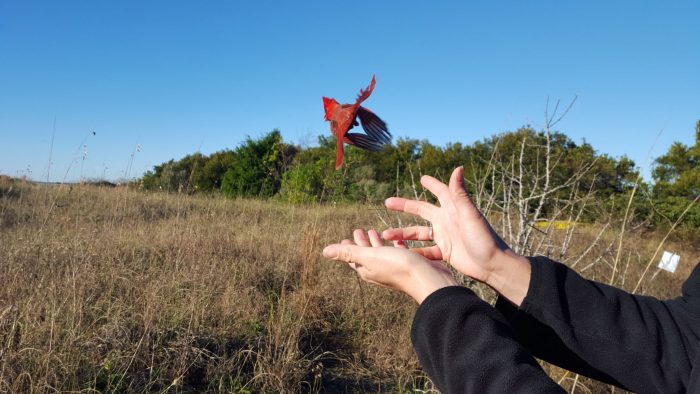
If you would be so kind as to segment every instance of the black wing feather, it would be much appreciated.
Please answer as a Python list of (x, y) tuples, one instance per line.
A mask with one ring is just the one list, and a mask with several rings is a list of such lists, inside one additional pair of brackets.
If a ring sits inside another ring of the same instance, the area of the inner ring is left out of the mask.
[(352, 142), (356, 146), (363, 149), (375, 152), (381, 150), (383, 144), (375, 140), (367, 135), (358, 133), (347, 133), (346, 138)]
[(363, 128), (369, 137), (380, 144), (384, 144), (391, 141), (391, 134), (388, 130), (386, 123), (370, 110), (360, 106), (358, 109), (357, 113)]

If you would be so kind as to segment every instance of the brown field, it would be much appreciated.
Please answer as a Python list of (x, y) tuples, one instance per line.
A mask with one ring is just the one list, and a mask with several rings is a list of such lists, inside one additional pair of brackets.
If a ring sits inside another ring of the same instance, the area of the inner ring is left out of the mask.
[[(0, 190), (0, 392), (354, 392), (431, 392), (433, 386), (421, 371), (411, 346), (409, 332), (416, 305), (405, 296), (359, 282), (350, 268), (320, 258), (322, 246), (349, 236), (355, 227), (385, 228), (383, 221), (397, 223), (397, 216), (372, 206), (294, 206), (272, 201), (235, 200), (218, 197), (158, 194), (88, 185), (42, 186), (1, 179)], [(608, 283), (617, 259), (613, 284), (632, 290), (666, 233), (627, 230), (620, 255), (616, 260), (620, 225), (613, 223), (594, 245), (586, 259), (575, 265), (585, 276)], [(678, 296), (682, 282), (700, 256), (699, 251), (677, 243), (662, 247), (682, 254), (678, 273), (655, 272), (656, 257), (638, 292), (665, 298)], [(576, 392), (611, 392), (608, 386), (545, 365), (547, 372), (569, 391), (576, 383)], [(600, 226), (580, 225), (563, 261), (572, 264), (595, 240)], [(494, 294), (477, 284), (477, 291), (491, 302)], [(555, 234), (546, 242), (555, 244), (560, 237)]]

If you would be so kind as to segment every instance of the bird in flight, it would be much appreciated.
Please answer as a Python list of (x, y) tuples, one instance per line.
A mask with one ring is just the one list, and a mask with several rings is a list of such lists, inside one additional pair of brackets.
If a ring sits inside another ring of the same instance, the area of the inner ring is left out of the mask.
[[(344, 147), (344, 142), (370, 151), (377, 151), (391, 141), (391, 135), (385, 122), (370, 110), (359, 105), (370, 96), (376, 83), (376, 79), (374, 75), (367, 89), (361, 89), (355, 104), (340, 104), (335, 99), (323, 97), (323, 101), (325, 113), (325, 120), (330, 122), (332, 134), (337, 138), (336, 162), (335, 167), (337, 171), (343, 163)], [(349, 130), (358, 125), (358, 119), (366, 133), (350, 133)]]

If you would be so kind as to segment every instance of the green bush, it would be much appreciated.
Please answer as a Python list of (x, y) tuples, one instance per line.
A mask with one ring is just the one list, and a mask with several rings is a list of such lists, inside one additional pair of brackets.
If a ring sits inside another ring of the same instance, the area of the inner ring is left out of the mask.
[(656, 224), (665, 225), (671, 225), (677, 221), (686, 209), (688, 209), (681, 222), (683, 226), (696, 228), (700, 228), (700, 204), (696, 203), (688, 208), (692, 202), (685, 198), (672, 196), (668, 196), (660, 199), (655, 202), (655, 209), (657, 213), (656, 220)]
[(322, 195), (324, 184), (320, 166), (316, 163), (305, 163), (294, 166), (284, 174), (280, 194), (281, 198), (288, 202), (297, 204), (317, 202)]

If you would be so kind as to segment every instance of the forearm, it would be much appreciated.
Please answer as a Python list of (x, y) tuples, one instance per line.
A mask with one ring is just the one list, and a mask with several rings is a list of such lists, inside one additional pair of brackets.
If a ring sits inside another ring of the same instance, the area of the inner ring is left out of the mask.
[(515, 393), (520, 392), (559, 393), (563, 390), (547, 376), (535, 360), (513, 337), (506, 321), (499, 313), (469, 290), (463, 287), (454, 286), (442, 289), (430, 295), (418, 309), (412, 328), (412, 339), (419, 359), (424, 369), (442, 393)]
[(530, 284), (526, 296), (517, 309), (500, 301), (497, 306), (508, 318), (519, 340), (536, 356), (568, 369), (639, 392), (673, 392), (684, 390), (693, 361), (687, 350), (688, 336), (679, 325), (677, 319), (663, 302), (650, 297), (636, 296), (621, 290), (585, 279), (564, 265), (542, 257), (530, 258), (531, 264)]

